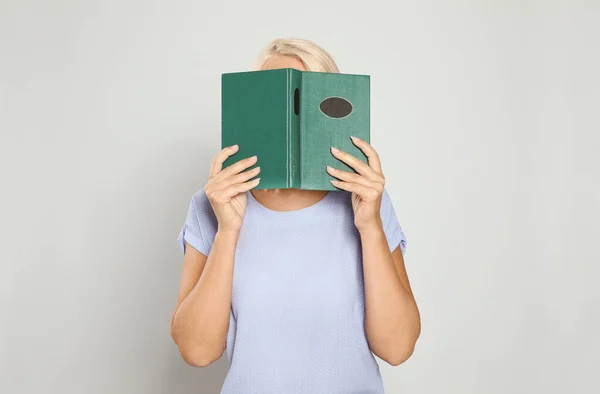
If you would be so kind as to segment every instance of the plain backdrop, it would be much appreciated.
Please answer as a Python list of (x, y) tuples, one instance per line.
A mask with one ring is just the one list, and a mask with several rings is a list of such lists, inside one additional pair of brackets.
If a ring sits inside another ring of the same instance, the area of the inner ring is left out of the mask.
[(600, 364), (599, 220), (600, 216), (600, 81), (600, 3), (596, 1), (267, 1), (245, 2), (140, 0), (80, 1), (2, 0), (0, 8), (0, 319), (0, 393), (148, 394), (219, 393), (227, 368), (226, 356), (205, 369), (185, 365), (170, 337), (169, 327), (183, 260), (176, 242), (192, 194), (205, 185), (210, 159), (220, 148), (220, 73), (250, 69), (259, 50), (273, 38), (294, 36), (312, 39), (332, 53), (343, 72), (369, 74), (372, 78), (372, 143), (382, 157), (387, 186), (408, 239), (406, 264), (422, 315), (422, 334), (412, 358), (397, 368), (379, 360), (387, 394), (599, 393), (597, 369)]

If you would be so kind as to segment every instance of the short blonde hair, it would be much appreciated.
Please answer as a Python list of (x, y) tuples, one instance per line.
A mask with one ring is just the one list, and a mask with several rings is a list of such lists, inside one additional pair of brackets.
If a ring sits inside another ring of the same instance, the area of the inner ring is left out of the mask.
[(339, 69), (331, 55), (321, 47), (314, 43), (308, 40), (295, 38), (280, 38), (272, 41), (261, 51), (257, 59), (256, 64), (257, 69), (262, 69), (269, 59), (278, 55), (292, 56), (298, 58), (304, 65), (308, 71), (339, 73)]

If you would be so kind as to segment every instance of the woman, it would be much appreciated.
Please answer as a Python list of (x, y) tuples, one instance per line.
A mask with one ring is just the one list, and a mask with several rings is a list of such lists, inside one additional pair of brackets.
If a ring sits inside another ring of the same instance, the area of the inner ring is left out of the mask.
[[(221, 393), (331, 394), (342, 393), (383, 393), (383, 383), (373, 354), (392, 365), (399, 365), (411, 355), (420, 332), (420, 317), (405, 270), (403, 257), (406, 241), (384, 184), (384, 177), (377, 152), (365, 141), (352, 139), (368, 158), (368, 164), (332, 146), (331, 155), (355, 169), (357, 173), (324, 168), (333, 178), (332, 182), (340, 191), (333, 192), (290, 189), (252, 190), (260, 181), (260, 166), (248, 171), (261, 157), (243, 158), (225, 169), (221, 167), (226, 158), (236, 153), (238, 146), (227, 147), (213, 158), (207, 185), (193, 196), (179, 239), (184, 255), (183, 271), (178, 299), (172, 321), (172, 336), (186, 362), (195, 366), (206, 366), (220, 358), (226, 347), (230, 366)], [(273, 40), (259, 56), (259, 69), (293, 68), (310, 71), (339, 72), (334, 60), (319, 46), (303, 39)]]

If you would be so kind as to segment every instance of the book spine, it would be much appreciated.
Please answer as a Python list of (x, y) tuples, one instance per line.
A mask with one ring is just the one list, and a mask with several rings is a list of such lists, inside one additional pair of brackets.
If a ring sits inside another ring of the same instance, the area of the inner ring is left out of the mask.
[(289, 69), (288, 76), (287, 103), (288, 101), (288, 117), (287, 121), (288, 129), (288, 153), (287, 155), (288, 161), (287, 165), (288, 169), (288, 188), (301, 188), (300, 143), (300, 112), (299, 108), (300, 102), (300, 90), (302, 74), (299, 70)]

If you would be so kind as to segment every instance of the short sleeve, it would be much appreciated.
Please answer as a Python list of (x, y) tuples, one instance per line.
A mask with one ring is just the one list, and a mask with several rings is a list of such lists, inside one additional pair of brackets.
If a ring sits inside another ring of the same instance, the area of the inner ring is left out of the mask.
[(404, 233), (399, 223), (390, 197), (386, 189), (385, 188), (382, 197), (380, 212), (381, 217), (385, 234), (391, 251), (395, 250), (398, 245), (400, 245), (403, 256), (405, 254), (407, 240)]
[(185, 221), (177, 239), (181, 250), (185, 255), (185, 240), (195, 249), (207, 257), (213, 244), (217, 228), (217, 221), (209, 201), (205, 193), (204, 189), (200, 189), (192, 198), (189, 204)]

